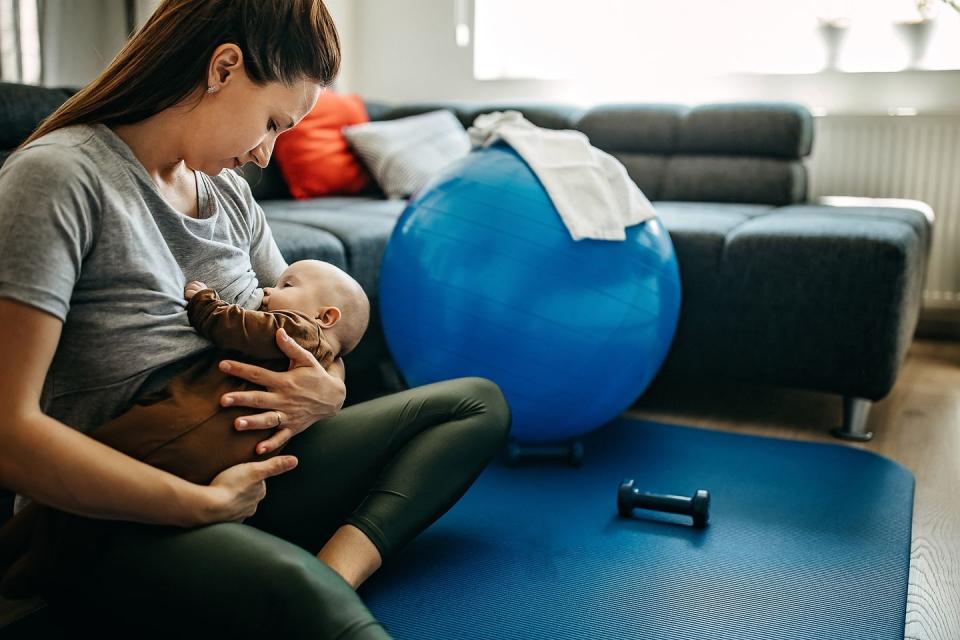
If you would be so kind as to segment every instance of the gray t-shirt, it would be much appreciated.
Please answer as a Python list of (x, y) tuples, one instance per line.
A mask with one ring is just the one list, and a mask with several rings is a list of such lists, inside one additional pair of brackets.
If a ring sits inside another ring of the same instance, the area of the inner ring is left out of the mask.
[[(179, 366), (212, 346), (188, 324), (183, 290), (188, 281), (199, 280), (218, 291), (223, 299), (253, 310), (261, 305), (261, 287), (274, 285), (286, 264), (244, 178), (229, 169), (212, 178), (197, 171), (199, 218), (189, 218), (171, 208), (129, 147), (109, 127), (99, 124), (69, 126), (46, 135), (11, 155), (0, 171), (0, 297), (15, 299), (52, 314), (64, 322), (61, 338), (44, 383), (40, 407), (47, 415), (86, 433), (126, 410), (150, 377), (149, 388), (161, 387)], [(17, 510), (26, 503), (18, 497)]]

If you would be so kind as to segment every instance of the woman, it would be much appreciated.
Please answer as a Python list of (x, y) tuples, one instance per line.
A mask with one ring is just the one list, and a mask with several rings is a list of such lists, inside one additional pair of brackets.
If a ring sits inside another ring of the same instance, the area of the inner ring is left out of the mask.
[(474, 377), (422, 387), (339, 410), (345, 397), (343, 362), (325, 371), (309, 353), (278, 335), (278, 345), (291, 359), (290, 371), (279, 373), (228, 360), (223, 369), (266, 390), (223, 395), (221, 403), (252, 408), (237, 429), (263, 429), (268, 452), (286, 442), (285, 455), (224, 470), (209, 486), (196, 485), (131, 458), (84, 435), (124, 410), (139, 395), (158, 388), (210, 346), (187, 324), (182, 289), (187, 280), (202, 280), (232, 301), (253, 309), (286, 265), (246, 184), (232, 169), (248, 161), (267, 166), (276, 137), (301, 120), (336, 74), (340, 60), (338, 34), (321, 0), (166, 0), (100, 76), (48, 118), (0, 170), (0, 394), (4, 443), (0, 450), (0, 484), (18, 492), (18, 509), (29, 498), (87, 518), (105, 528), (97, 547), (67, 556), (43, 588), (44, 597), (67, 621), (87, 616), (99, 626), (137, 632), (258, 635), (266, 631), (288, 637), (389, 638), (354, 591), (383, 561), (449, 509), (477, 477), (505, 438), (510, 415), (498, 387)]

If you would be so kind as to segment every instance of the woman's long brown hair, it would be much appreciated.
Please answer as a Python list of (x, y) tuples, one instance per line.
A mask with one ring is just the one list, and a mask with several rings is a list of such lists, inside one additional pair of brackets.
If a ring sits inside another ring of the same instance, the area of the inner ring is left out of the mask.
[(252, 82), (259, 85), (279, 81), (289, 85), (306, 78), (327, 87), (336, 77), (340, 63), (340, 41), (332, 19), (322, 0), (164, 0), (144, 25), (124, 46), (104, 71), (42, 122), (21, 147), (50, 132), (74, 124), (104, 123), (108, 126), (138, 122), (180, 102), (201, 87), (205, 87), (209, 63), (215, 48), (226, 43), (236, 44), (242, 51), (245, 70)]

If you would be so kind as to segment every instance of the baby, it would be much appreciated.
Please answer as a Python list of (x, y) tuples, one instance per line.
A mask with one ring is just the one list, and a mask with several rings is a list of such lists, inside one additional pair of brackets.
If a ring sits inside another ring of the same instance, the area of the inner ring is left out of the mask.
[[(237, 431), (233, 426), (236, 419), (251, 412), (247, 407), (222, 407), (219, 402), (222, 394), (263, 388), (220, 371), (219, 364), (222, 359), (242, 360), (276, 371), (286, 371), (290, 362), (276, 344), (276, 330), (283, 328), (290, 338), (312, 353), (324, 369), (356, 347), (369, 323), (369, 302), (359, 283), (332, 264), (306, 259), (289, 265), (273, 288), (264, 288), (262, 306), (255, 311), (221, 301), (215, 291), (198, 281), (189, 282), (185, 289), (189, 323), (202, 335), (210, 339), (215, 346), (160, 390), (140, 396), (129, 410), (93, 431), (89, 436), (132, 457), (198, 484), (208, 484), (222, 471), (237, 464), (267, 459), (278, 454), (284, 447), (263, 454), (254, 448), (275, 432), (260, 429)], [(37, 582), (69, 539), (76, 549), (79, 531), (96, 529), (96, 522), (34, 503), (20, 510), (0, 531), (0, 595), (7, 597), (29, 597), (37, 592)]]

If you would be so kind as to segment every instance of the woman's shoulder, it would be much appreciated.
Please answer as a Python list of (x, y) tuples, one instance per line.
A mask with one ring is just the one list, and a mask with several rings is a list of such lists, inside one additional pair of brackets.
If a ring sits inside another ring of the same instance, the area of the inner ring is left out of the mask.
[(0, 181), (5, 175), (10, 179), (15, 179), (19, 175), (44, 176), (55, 183), (79, 179), (96, 180), (97, 174), (97, 161), (89, 147), (96, 135), (95, 129), (88, 125), (73, 125), (56, 130), (44, 135), (12, 153), (0, 168)]

